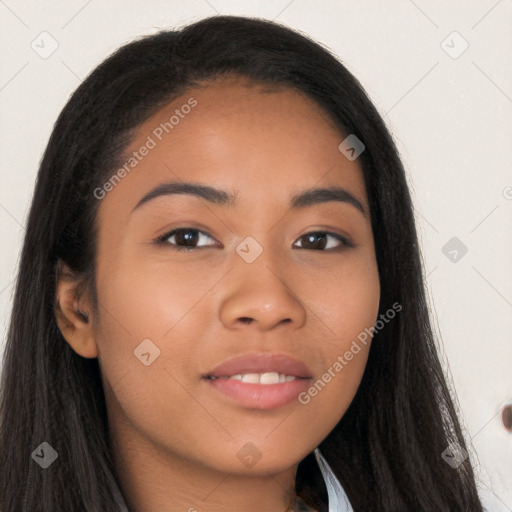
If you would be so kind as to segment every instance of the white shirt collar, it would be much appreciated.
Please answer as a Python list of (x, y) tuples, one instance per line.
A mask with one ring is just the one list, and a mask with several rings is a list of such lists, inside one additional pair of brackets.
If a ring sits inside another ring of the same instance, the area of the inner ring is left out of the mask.
[(346, 494), (342, 486), (318, 448), (317, 447), (314, 451), (316, 459), (322, 474), (327, 489), (328, 497), (328, 512), (353, 512), (353, 510)]

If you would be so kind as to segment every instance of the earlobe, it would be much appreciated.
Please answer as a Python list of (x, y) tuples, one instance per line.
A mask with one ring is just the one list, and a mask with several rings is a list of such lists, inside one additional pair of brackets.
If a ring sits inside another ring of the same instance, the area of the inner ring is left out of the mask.
[(68, 267), (65, 263), (59, 262), (57, 267), (56, 280), (55, 313), (57, 324), (64, 338), (75, 352), (85, 358), (94, 358), (98, 356), (97, 344), (94, 337), (92, 311), (86, 294), (80, 294), (80, 288), (81, 282)]

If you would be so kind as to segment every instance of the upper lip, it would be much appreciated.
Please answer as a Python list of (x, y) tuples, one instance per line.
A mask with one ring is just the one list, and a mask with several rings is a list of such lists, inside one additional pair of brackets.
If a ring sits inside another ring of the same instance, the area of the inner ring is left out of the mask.
[(252, 353), (230, 358), (224, 361), (207, 373), (204, 377), (227, 377), (238, 374), (275, 372), (300, 378), (311, 378), (312, 376), (308, 366), (303, 362), (285, 354), (267, 353), (262, 353), (256, 354)]

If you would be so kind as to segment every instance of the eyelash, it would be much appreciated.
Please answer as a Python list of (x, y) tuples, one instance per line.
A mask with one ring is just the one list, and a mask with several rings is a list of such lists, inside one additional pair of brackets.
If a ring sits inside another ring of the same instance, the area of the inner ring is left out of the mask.
[[(166, 245), (171, 246), (173, 250), (189, 252), (206, 248), (210, 248), (213, 246), (205, 246), (193, 247), (179, 246), (171, 243), (167, 240), (172, 236), (181, 231), (187, 232), (192, 231), (213, 238), (210, 234), (205, 231), (196, 228), (188, 227), (180, 227), (172, 230), (163, 235), (159, 236), (154, 242), (158, 245)], [(299, 239), (310, 235), (328, 235), (333, 237), (340, 241), (345, 248), (354, 247), (353, 243), (345, 237), (337, 233), (325, 231), (313, 231), (303, 234)], [(309, 250), (322, 252), (337, 251), (342, 250), (343, 247), (336, 247), (338, 248), (322, 249), (321, 250), (309, 249)], [(307, 248), (302, 250), (308, 250)]]

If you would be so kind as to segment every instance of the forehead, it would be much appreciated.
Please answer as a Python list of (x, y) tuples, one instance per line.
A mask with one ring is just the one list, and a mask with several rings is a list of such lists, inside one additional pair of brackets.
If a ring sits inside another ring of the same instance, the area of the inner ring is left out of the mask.
[(106, 198), (110, 200), (123, 195), (123, 200), (134, 206), (145, 192), (158, 184), (171, 181), (195, 182), (217, 186), (234, 192), (241, 202), (260, 193), (274, 191), (287, 200), (293, 191), (314, 186), (347, 186), (365, 202), (364, 182), (359, 162), (346, 159), (337, 148), (345, 136), (335, 125), (325, 110), (304, 94), (282, 85), (255, 84), (242, 77), (226, 76), (191, 89), (167, 104), (137, 128), (133, 139), (124, 154), (126, 176)]

